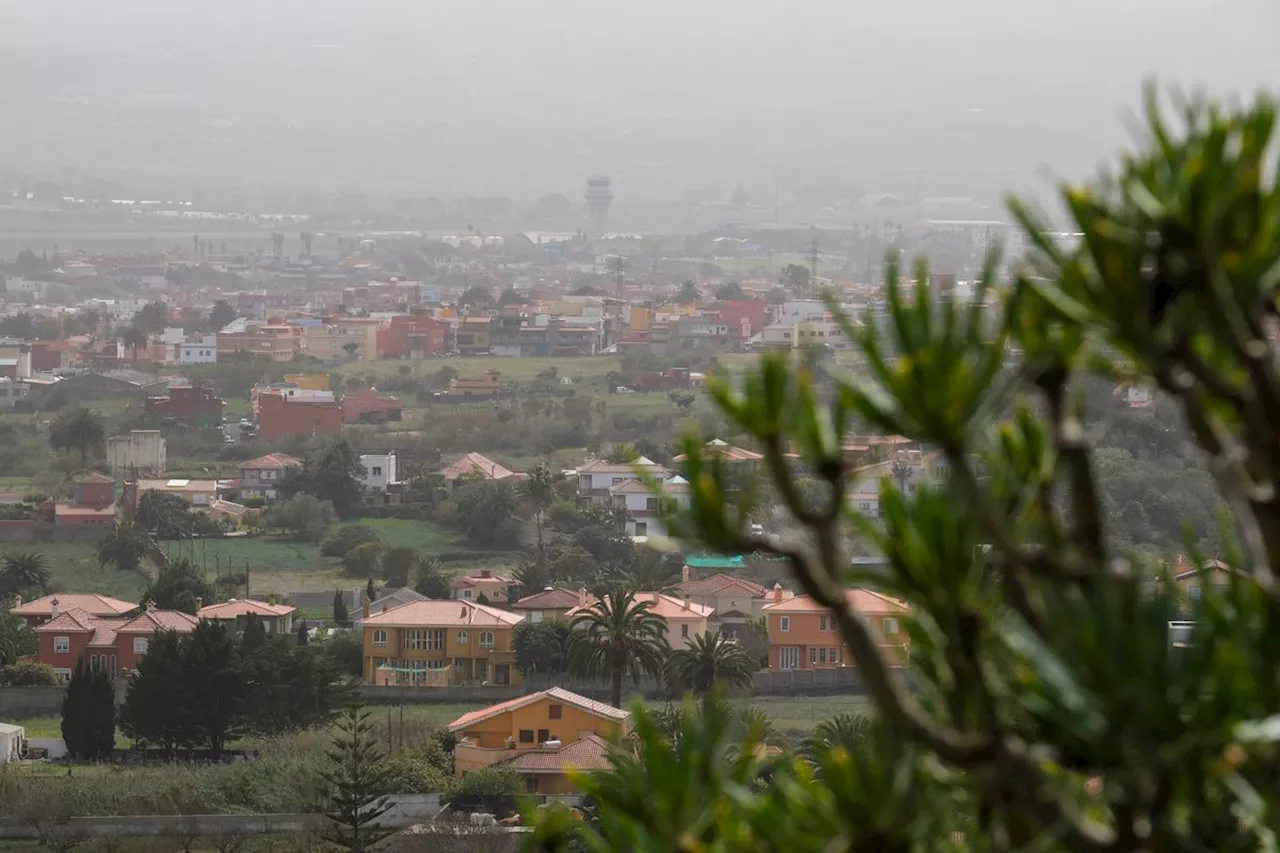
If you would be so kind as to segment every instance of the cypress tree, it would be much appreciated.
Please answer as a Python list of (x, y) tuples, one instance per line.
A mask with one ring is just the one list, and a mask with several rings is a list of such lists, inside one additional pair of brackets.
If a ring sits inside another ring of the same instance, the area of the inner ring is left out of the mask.
[(246, 656), (250, 655), (263, 645), (267, 639), (266, 629), (261, 619), (255, 614), (248, 614), (243, 632), (240, 639), (240, 653)]
[(336, 627), (349, 627), (351, 622), (349, 614), (340, 590), (335, 590), (333, 602), (333, 619)]
[(90, 668), (82, 655), (75, 666), (62, 703), (61, 732), (70, 755), (77, 760), (94, 760), (109, 756), (114, 747), (115, 731), (115, 698), (113, 686), (105, 671)]

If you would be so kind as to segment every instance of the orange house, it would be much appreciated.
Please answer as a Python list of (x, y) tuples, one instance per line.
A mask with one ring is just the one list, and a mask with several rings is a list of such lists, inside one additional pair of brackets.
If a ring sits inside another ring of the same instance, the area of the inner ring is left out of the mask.
[(420, 600), (388, 608), (375, 614), (366, 610), (361, 621), (363, 639), (364, 675), (366, 682), (382, 685), (403, 684), (432, 687), (454, 684), (517, 686), (522, 683), (522, 674), (516, 669), (512, 639), (513, 627), (524, 619), (521, 615), (465, 600)]
[(463, 715), (447, 727), (459, 738), (453, 754), (455, 771), (458, 776), (499, 763), (506, 763), (524, 777), (526, 792), (550, 795), (573, 794), (574, 790), (567, 775), (570, 770), (588, 771), (606, 768), (609, 743), (628, 735), (630, 713), (557, 687), (514, 699)]
[[(853, 665), (838, 631), (832, 612), (805, 595), (784, 599), (781, 588), (775, 588), (772, 601), (760, 609), (767, 620), (770, 669), (813, 669), (834, 668)], [(845, 593), (850, 606), (867, 620), (877, 634), (881, 650), (893, 665), (904, 666), (908, 659), (910, 641), (901, 620), (910, 613), (906, 603), (867, 589), (851, 589)]]

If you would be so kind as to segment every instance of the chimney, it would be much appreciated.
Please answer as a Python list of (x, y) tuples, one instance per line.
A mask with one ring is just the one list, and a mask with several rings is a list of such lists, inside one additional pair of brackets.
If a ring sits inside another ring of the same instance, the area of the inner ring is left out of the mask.
[(688, 592), (684, 592), (683, 595), (682, 605), (682, 609), (687, 610), (690, 608), (690, 597)]
[(685, 562), (682, 567), (682, 582), (687, 584), (690, 580), (690, 566)]
[(772, 600), (774, 603), (783, 601), (783, 590), (780, 583), (775, 583), (772, 593)]
[(371, 614), (370, 600), (365, 596), (361, 596), (362, 606), (362, 618), (368, 619)]
[(145, 608), (148, 613), (155, 611), (155, 605), (154, 601), (148, 601)]
[(491, 570), (485, 569), (480, 571), (480, 578), (484, 579), (488, 579), (492, 577), (492, 573)]
[(387, 612), (390, 608), (388, 599), (384, 599), (382, 603), (381, 610), (383, 613)]
[(51, 618), (57, 618), (60, 612), (58, 599), (55, 597), (50, 601), (51, 607)]
[(21, 607), (23, 603), (23, 599), (21, 594), (15, 595), (14, 604), (14, 608)]
[(578, 591), (578, 606), (582, 607), (586, 606), (587, 602), (587, 592), (584, 587), (580, 587)]
[(197, 612), (203, 608), (203, 598), (198, 595), (195, 599), (195, 605)]

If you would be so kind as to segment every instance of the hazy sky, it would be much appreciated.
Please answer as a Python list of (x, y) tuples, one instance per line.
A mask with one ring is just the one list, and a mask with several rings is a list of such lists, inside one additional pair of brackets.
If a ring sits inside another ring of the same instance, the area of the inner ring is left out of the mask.
[(274, 186), (413, 196), (568, 194), (577, 201), (588, 172), (610, 173), (620, 197), (673, 198), (685, 189), (743, 184), (752, 192), (771, 185), (773, 173), (841, 177), (873, 191), (883, 175), (921, 174), (929, 195), (988, 180), (1003, 184), (1033, 181), (1039, 162), (1065, 174), (1085, 171), (1127, 138), (1119, 117), (1135, 103), (1145, 76), (1243, 93), (1280, 82), (1280, 0), (717, 0), (489, 0), (220, 0), (212, 5), (165, 0), (0, 0), (0, 167), (74, 168), (138, 185)]

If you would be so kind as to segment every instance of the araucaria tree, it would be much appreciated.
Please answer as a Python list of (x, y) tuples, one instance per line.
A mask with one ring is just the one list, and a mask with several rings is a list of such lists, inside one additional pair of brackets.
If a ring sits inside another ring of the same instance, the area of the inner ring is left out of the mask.
[(610, 684), (611, 704), (621, 708), (622, 687), (625, 679), (638, 684), (643, 676), (660, 677), (669, 651), (666, 620), (652, 612), (652, 602), (636, 600), (636, 590), (624, 589), (600, 599), (590, 607), (576, 615), (571, 624), (568, 652), (569, 672), (575, 676), (608, 680)]
[[(750, 743), (733, 752), (715, 719), (688, 719), (678, 747), (666, 746), (641, 712), (636, 749), (614, 756), (615, 770), (583, 786), (598, 808), (592, 825), (572, 824), (554, 809), (544, 820), (544, 840), (560, 826), (595, 850), (813, 851), (844, 850), (1248, 851), (1273, 848), (1280, 823), (1276, 655), (1280, 626), (1280, 366), (1274, 345), (1280, 301), (1280, 188), (1277, 184), (1277, 104), (1266, 96), (1238, 108), (1190, 100), (1169, 124), (1152, 99), (1142, 149), (1093, 184), (1065, 187), (1061, 197), (1079, 240), (1065, 246), (1020, 203), (1012, 207), (1034, 252), (1001, 284), (993, 255), (967, 301), (934, 292), (922, 265), (909, 288), (890, 265), (883, 318), (839, 323), (860, 352), (857, 371), (827, 370), (825, 378), (774, 353), (737, 379), (714, 382), (710, 394), (733, 428), (758, 443), (772, 485), (804, 535), (778, 542), (751, 534), (747, 496), (726, 496), (720, 463), (701, 457), (698, 437), (687, 440), (691, 532), (722, 553), (758, 550), (787, 558), (803, 591), (829, 610), (888, 736), (869, 738), (866, 749), (817, 747), (813, 768), (786, 761), (764, 768)], [(1101, 492), (1090, 435), (1083, 427), (1082, 386), (1090, 380), (1145, 385), (1175, 401), (1230, 509), (1214, 583), (1200, 582), (1194, 625), (1171, 637), (1183, 588), (1162, 563), (1116, 549), (1109, 534), (1116, 521)], [(841, 453), (848, 434), (870, 430), (920, 443), (948, 476), (906, 494), (891, 481), (881, 485), (879, 518), (863, 518), (848, 499), (855, 484)], [(875, 588), (908, 604), (912, 687), (846, 592), (850, 585)], [(874, 544), (884, 568), (862, 574), (851, 567), (846, 546), (854, 534)], [(808, 504), (792, 478), (799, 465), (824, 484), (826, 499)]]
[(82, 655), (77, 661), (63, 698), (61, 714), (61, 732), (69, 754), (77, 760), (95, 760), (109, 755), (114, 748), (115, 728), (115, 699), (113, 686), (105, 670), (101, 668), (90, 668)]
[(390, 792), (390, 776), (369, 712), (357, 707), (351, 707), (335, 721), (336, 735), (326, 755), (328, 767), (320, 773), (329, 790), (325, 816), (335, 824), (334, 832), (352, 853), (362, 853), (370, 845), (387, 834), (377, 826), (377, 821), (388, 809), (387, 796)]

